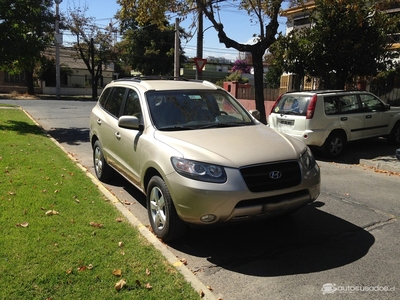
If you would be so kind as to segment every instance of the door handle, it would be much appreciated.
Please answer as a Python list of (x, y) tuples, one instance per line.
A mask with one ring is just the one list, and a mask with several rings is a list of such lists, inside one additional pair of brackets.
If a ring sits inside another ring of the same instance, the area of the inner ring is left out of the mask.
[(342, 116), (341, 121), (347, 121), (349, 119), (347, 117), (343, 117)]
[(366, 119), (371, 119), (372, 117), (372, 115), (366, 115)]
[(98, 125), (101, 125), (102, 121), (101, 123), (101, 119), (97, 119), (96, 121)]
[(119, 132), (115, 132), (115, 135), (118, 140), (121, 139), (121, 136)]

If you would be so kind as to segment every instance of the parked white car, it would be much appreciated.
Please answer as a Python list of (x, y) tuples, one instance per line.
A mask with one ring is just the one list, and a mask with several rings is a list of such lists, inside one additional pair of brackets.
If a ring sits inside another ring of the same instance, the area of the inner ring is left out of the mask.
[(155, 80), (140, 78), (117, 80), (106, 86), (91, 114), (90, 121), (90, 137), (93, 150), (93, 158), (96, 175), (101, 180), (107, 180), (116, 170), (145, 194), (149, 219), (154, 233), (165, 241), (181, 237), (190, 224), (208, 226), (219, 223), (246, 221), (290, 213), (316, 200), (320, 192), (320, 170), (309, 148), (301, 141), (279, 133), (260, 123), (235, 99), (223, 89), (207, 81)]
[(321, 147), (329, 157), (337, 157), (341, 155), (347, 142), (374, 137), (387, 137), (390, 143), (400, 145), (400, 108), (390, 107), (373, 94), (365, 91), (348, 91), (326, 90), (324, 91), (307, 91), (286, 93), (279, 97), (272, 108), (268, 120), (269, 126), (282, 133), (298, 138), (308, 145)]

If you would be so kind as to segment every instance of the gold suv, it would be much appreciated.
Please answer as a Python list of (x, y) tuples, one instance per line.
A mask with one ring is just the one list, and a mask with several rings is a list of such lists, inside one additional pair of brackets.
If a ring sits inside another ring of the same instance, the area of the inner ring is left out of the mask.
[(210, 225), (218, 223), (249, 220), (290, 213), (316, 200), (320, 192), (320, 170), (310, 150), (303, 142), (280, 133), (259, 122), (226, 91), (208, 81), (167, 80), (138, 78), (115, 80), (106, 86), (91, 114), (90, 123), (90, 136), (96, 175), (101, 180), (108, 180), (115, 170), (120, 173), (145, 194), (149, 219), (154, 233), (165, 241), (182, 237), (189, 225)]

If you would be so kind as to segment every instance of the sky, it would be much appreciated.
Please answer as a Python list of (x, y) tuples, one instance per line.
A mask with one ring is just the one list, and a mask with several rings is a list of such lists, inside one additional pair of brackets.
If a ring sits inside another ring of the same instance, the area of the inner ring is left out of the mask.
[[(86, 17), (95, 17), (95, 23), (101, 27), (106, 27), (111, 22), (113, 23), (117, 21), (114, 17), (116, 13), (120, 8), (119, 4), (114, 0), (63, 0), (59, 6), (60, 14), (65, 14), (75, 7), (82, 7), (87, 6)], [(253, 33), (259, 33), (259, 28), (258, 24), (251, 24), (249, 17), (245, 11), (241, 11), (236, 8), (232, 8), (226, 7), (220, 15), (221, 21), (224, 26), (225, 31), (228, 37), (241, 43), (251, 44), (252, 37)], [(211, 24), (205, 17), (203, 26), (204, 30), (203, 58), (212, 57), (223, 57), (230, 60), (236, 60), (239, 56), (238, 51), (232, 48), (227, 49), (223, 44), (219, 43), (217, 33), (214, 28), (210, 28)], [(182, 39), (181, 44), (186, 56), (191, 57), (196, 57), (196, 49), (197, 37), (195, 33), (193, 38), (187, 42)], [(64, 45), (68, 47), (68, 42), (73, 40), (67, 32), (63, 32)], [(285, 19), (280, 19), (278, 32), (285, 33)], [(188, 20), (181, 22), (180, 26), (188, 31), (191, 21), (191, 16)], [(175, 23), (175, 16), (170, 22), (171, 24)]]

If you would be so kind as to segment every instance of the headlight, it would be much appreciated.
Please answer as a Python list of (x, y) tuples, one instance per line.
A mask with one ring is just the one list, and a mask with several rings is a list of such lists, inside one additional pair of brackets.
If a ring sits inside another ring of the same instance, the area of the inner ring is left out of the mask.
[(173, 166), (177, 173), (181, 175), (192, 179), (197, 180), (216, 183), (223, 183), (227, 180), (225, 171), (223, 167), (217, 165), (209, 164), (191, 160), (176, 157), (172, 157), (171, 160)]
[(301, 162), (306, 170), (311, 170), (316, 164), (315, 158), (314, 157), (309, 147), (306, 147), (306, 150), (302, 153), (300, 158), (301, 160)]

